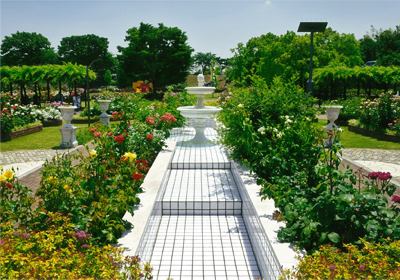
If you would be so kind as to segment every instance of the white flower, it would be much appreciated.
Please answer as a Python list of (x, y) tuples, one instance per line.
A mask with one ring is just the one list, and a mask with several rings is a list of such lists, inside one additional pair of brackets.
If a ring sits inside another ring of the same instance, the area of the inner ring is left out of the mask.
[(273, 128), (273, 132), (278, 133), (279, 132), (277, 128)]
[(265, 127), (260, 127), (258, 130), (258, 132), (262, 133), (260, 134), (265, 134)]
[(293, 121), (288, 118), (287, 118), (285, 122), (285, 124), (292, 123)]
[(278, 137), (276, 138), (283, 138), (281, 137), (285, 134), (283, 132), (279, 132), (276, 136)]
[(243, 104), (239, 104), (238, 107), (243, 107)]
[(340, 132), (343, 132), (343, 129), (339, 127), (337, 130)]

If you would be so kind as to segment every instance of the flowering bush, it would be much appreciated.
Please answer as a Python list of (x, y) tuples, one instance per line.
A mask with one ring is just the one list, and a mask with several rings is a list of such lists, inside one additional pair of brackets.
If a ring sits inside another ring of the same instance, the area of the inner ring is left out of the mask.
[(52, 103), (48, 106), (46, 106), (43, 110), (39, 110), (41, 111), (41, 116), (37, 117), (41, 120), (44, 121), (57, 120), (61, 120), (62, 118), (61, 112), (56, 108), (60, 106), (58, 104), (62, 103), (61, 101), (60, 103), (56, 103), (56, 104)]
[[(54, 212), (70, 213), (72, 222), (76, 225), (76, 229), (83, 230), (93, 235), (93, 239), (102, 244), (115, 242), (125, 229), (131, 227), (130, 223), (121, 219), (127, 210), (133, 215), (134, 206), (141, 203), (137, 195), (142, 192), (141, 185), (145, 174), (149, 171), (149, 166), (163, 146), (163, 139), (155, 136), (152, 141), (148, 141), (148, 136), (152, 131), (147, 124), (121, 122), (112, 129), (104, 125), (93, 126), (90, 131), (94, 137), (95, 148), (88, 152), (89, 156), (77, 155), (73, 156), (64, 155), (44, 164), (43, 178), (36, 194), (40, 199), (39, 207)], [(72, 159), (80, 159), (80, 164), (72, 166)]]
[(371, 102), (365, 100), (361, 105), (362, 109), (359, 118), (361, 125), (366, 128), (374, 130), (382, 131), (386, 131), (386, 129), (390, 128), (390, 123), (393, 124), (393, 120), (400, 119), (400, 97), (394, 95), (390, 92), (381, 94), (379, 98)]
[[(7, 92), (1, 92), (0, 95), (0, 102), (1, 106), (8, 103), (13, 104), (20, 104), (20, 95), (18, 91), (13, 91), (13, 93)], [(14, 85), (15, 87), (17, 86), (15, 85)]]
[(400, 118), (394, 120), (390, 123), (388, 123), (389, 129), (389, 131), (395, 134), (396, 135), (400, 135)]
[(108, 245), (102, 247), (95, 244), (92, 240), (90, 235), (81, 230), (75, 231), (74, 227), (69, 218), (58, 213), (54, 214), (49, 212), (45, 215), (46, 230), (36, 231), (27, 231), (19, 228), (15, 228), (11, 222), (1, 223), (1, 232), (0, 247), (2, 276), (11, 279), (85, 279), (151, 279), (151, 267), (147, 264), (141, 264), (139, 257), (122, 257), (123, 249)]
[(0, 219), (1, 222), (6, 222), (11, 221), (11, 222), (24, 224), (32, 218), (33, 216), (31, 209), (31, 206), (34, 204), (35, 200), (31, 191), (26, 187), (20, 184), (16, 179), (14, 171), (11, 169), (4, 171), (2, 166), (0, 169), (0, 210), (1, 214)]
[(41, 120), (42, 116), (41, 110), (38, 110), (35, 105), (21, 106), (17, 104), (12, 105), (9, 103), (5, 103), (0, 111), (1, 127), (1, 132), (6, 133), (12, 131), (17, 127), (19, 127)]
[(311, 255), (306, 255), (303, 257), (299, 257), (300, 261), (297, 267), (291, 270), (286, 270), (281, 278), (294, 279), (400, 279), (400, 264), (398, 261), (400, 258), (400, 240), (392, 241), (386, 239), (381, 243), (372, 243), (361, 239), (361, 249), (354, 245), (348, 244), (344, 245), (346, 251), (342, 251), (329, 245), (321, 246), (320, 249)]

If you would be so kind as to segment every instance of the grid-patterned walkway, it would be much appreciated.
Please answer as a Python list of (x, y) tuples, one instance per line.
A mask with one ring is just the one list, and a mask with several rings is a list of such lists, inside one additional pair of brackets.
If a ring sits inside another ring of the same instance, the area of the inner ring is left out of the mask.
[[(211, 141), (203, 144), (193, 144), (187, 141), (194, 137), (194, 130), (189, 128), (171, 136), (169, 140), (177, 142), (175, 152), (169, 165), (169, 169), (161, 199), (161, 215), (150, 258), (154, 279), (163, 279), (172, 278), (176, 280), (194, 279), (199, 280), (209, 279), (218, 280), (222, 279), (251, 280), (261, 276), (244, 221), (242, 217), (242, 202), (238, 187), (231, 169), (231, 163), (226, 154), (220, 146)], [(217, 135), (214, 129), (208, 127), (205, 134), (211, 140), (215, 140)]]

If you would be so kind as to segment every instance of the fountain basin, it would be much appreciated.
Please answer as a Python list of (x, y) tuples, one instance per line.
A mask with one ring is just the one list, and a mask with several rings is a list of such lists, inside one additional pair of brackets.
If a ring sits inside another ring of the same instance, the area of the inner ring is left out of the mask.
[(198, 108), (195, 106), (187, 106), (183, 107), (180, 107), (176, 109), (181, 112), (179, 113), (184, 117), (196, 119), (197, 118), (206, 118), (204, 119), (210, 118), (213, 114), (217, 113), (223, 109), (221, 108), (207, 106), (203, 106), (203, 108)]
[(185, 117), (194, 119), (195, 123), (194, 127), (196, 132), (195, 136), (194, 138), (190, 140), (190, 142), (195, 143), (203, 143), (210, 140), (205, 136), (204, 132), (206, 127), (205, 126), (205, 121), (209, 118), (216, 113), (217, 113), (223, 109), (221, 108), (212, 107), (206, 106), (201, 107), (203, 108), (199, 108), (196, 106), (189, 106), (185, 107), (181, 107), (177, 108), (181, 115)]

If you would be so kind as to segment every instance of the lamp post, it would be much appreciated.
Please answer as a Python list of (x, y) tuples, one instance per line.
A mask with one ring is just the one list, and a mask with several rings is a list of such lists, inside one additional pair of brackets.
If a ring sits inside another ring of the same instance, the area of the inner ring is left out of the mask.
[(311, 40), (310, 55), (309, 76), (309, 80), (308, 78), (306, 89), (307, 93), (311, 96), (313, 95), (314, 83), (312, 79), (312, 70), (313, 64), (312, 66), (313, 50), (313, 36), (314, 32), (321, 32), (325, 31), (327, 24), (327, 22), (300, 22), (297, 32), (311, 32)]
[(87, 100), (88, 116), (88, 127), (90, 127), (90, 102), (89, 85), (89, 69), (92, 64), (96, 61), (99, 60), (103, 60), (99, 58), (94, 60), (90, 63), (90, 64), (86, 66), (86, 72), (87, 88)]

